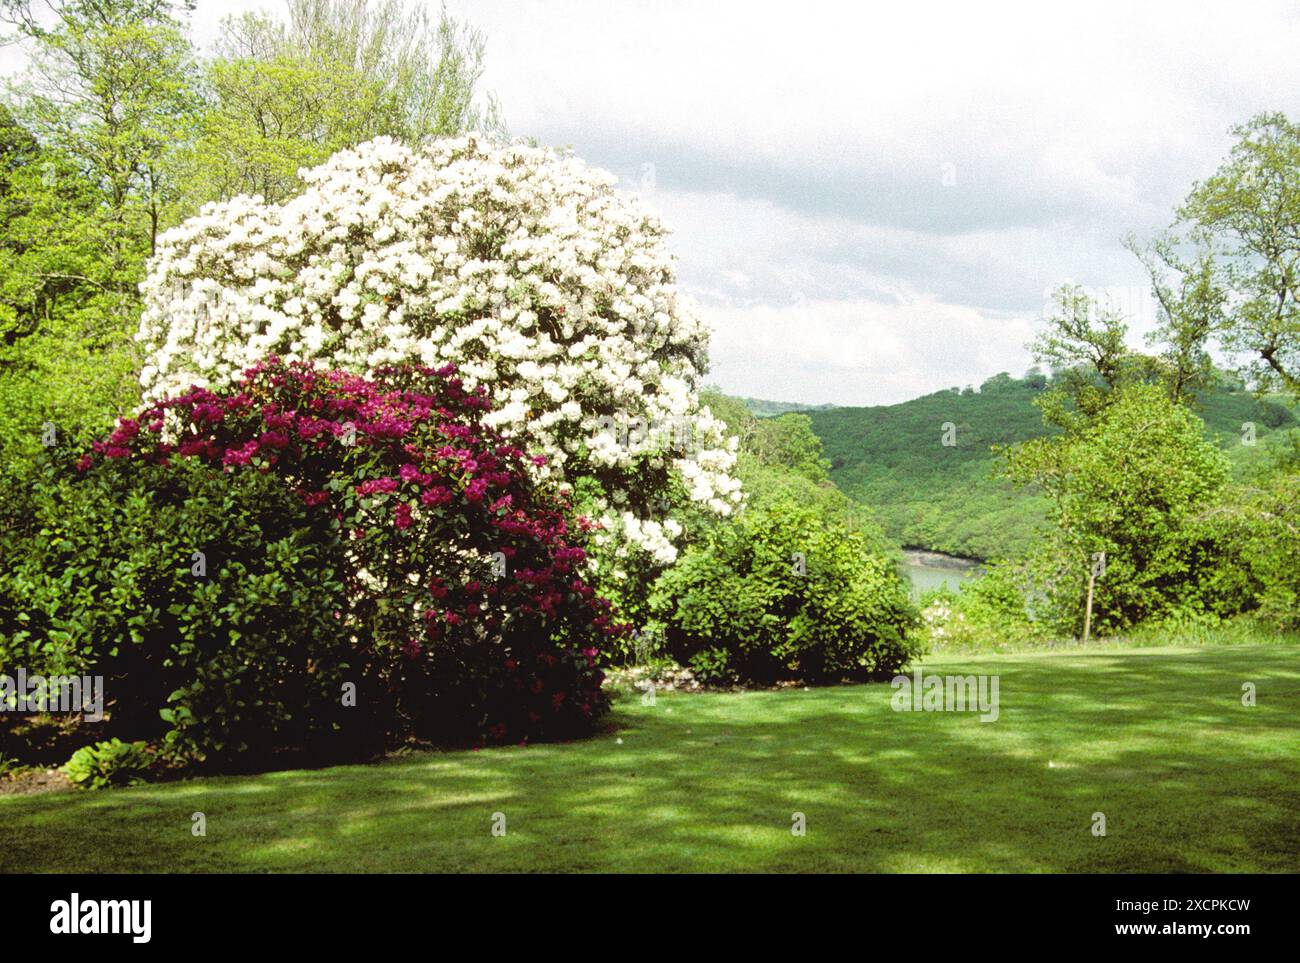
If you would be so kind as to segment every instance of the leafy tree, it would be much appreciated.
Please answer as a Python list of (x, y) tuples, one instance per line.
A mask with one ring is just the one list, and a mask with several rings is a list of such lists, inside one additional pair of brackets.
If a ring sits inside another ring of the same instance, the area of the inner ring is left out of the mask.
[(205, 80), (209, 104), (190, 157), (191, 208), (210, 199), (227, 199), (238, 194), (257, 194), (269, 201), (280, 201), (302, 189), (298, 170), (316, 166), (337, 151), (386, 134), (409, 143), (477, 128), (497, 132), (502, 128), (494, 99), (480, 107), (477, 86), (483, 69), (484, 37), (477, 31), (442, 11), (435, 22), (422, 5), (411, 6), (401, 0), (361, 3), (344, 0), (289, 0), (287, 22), (257, 12), (226, 19), (217, 55), (206, 67)]
[(180, 28), (192, 4), (147, 0), (62, 0), (49, 5), (51, 17), (39, 16), (30, 1), (0, 0), (0, 14), (31, 47), (31, 69), (11, 90), (13, 105), (0, 125), (6, 172), (1, 186), (6, 216), (0, 235), (0, 390), (3, 394), (2, 430), (5, 460), (28, 455), (47, 419), (61, 431), (73, 431), (78, 424), (98, 425), (139, 396), (129, 375), (135, 364), (130, 338), (139, 317), (138, 283), (159, 232), (171, 216), (179, 190), (173, 162), (178, 144), (185, 140), (197, 106), (191, 50)]
[(20, 125), (6, 106), (0, 103), (0, 203), (4, 204), (3, 210), (5, 222), (18, 213), (14, 204), (10, 199), (12, 192), (12, 182), (15, 172), (30, 163), (39, 152), (39, 145), (30, 132)]
[[(1048, 383), (1043, 375), (1043, 384), (997, 380), (968, 395), (949, 389), (895, 405), (864, 408), (842, 408), (812, 412), (809, 417), (832, 462), (831, 479), (858, 505), (871, 513), (892, 540), (908, 545), (982, 559), (1011, 554), (1028, 545), (1043, 522), (1044, 506), (1038, 496), (1016, 490), (1008, 481), (996, 476), (994, 448), (1050, 432), (1034, 405)], [(944, 425), (953, 425), (952, 445), (945, 445)]]
[[(1045, 422), (1035, 402), (1058, 384), (1054, 376), (1031, 374), (1022, 379), (991, 379), (971, 396), (945, 390), (894, 405), (862, 408), (846, 407), (807, 413), (831, 463), (830, 478), (847, 496), (873, 516), (892, 540), (907, 545), (978, 559), (1017, 557), (1029, 551), (1046, 521), (1047, 503), (1034, 486), (1016, 489), (999, 469), (997, 449), (1062, 430)], [(1244, 480), (1297, 423), (1294, 413), (1277, 399), (1254, 396), (1235, 376), (1216, 369), (1209, 386), (1198, 394), (1192, 410), (1204, 420), (1218, 446), (1226, 452), (1233, 463), (1234, 476)], [(1254, 424), (1258, 445), (1242, 445), (1242, 423)], [(942, 425), (955, 425), (954, 446), (941, 445)], [(728, 415), (729, 431), (739, 435), (736, 425)], [(721, 411), (711, 397), (711, 410)]]
[(1263, 113), (1232, 130), (1238, 139), (1224, 164), (1208, 179), (1196, 184), (1179, 213), (1182, 221), (1202, 231), (1214, 246), (1215, 284), (1231, 293), (1222, 330), (1225, 346), (1253, 357), (1247, 368), (1263, 387), (1279, 384), (1300, 395), (1300, 302), (1296, 301), (1300, 278), (1300, 128), (1280, 113)]
[(1057, 374), (1053, 388), (1035, 401), (1049, 425), (1067, 429), (1083, 424), (1101, 413), (1117, 390), (1131, 384), (1158, 381), (1164, 383), (1171, 397), (1186, 397), (1191, 374), (1173, 371), (1159, 359), (1133, 351), (1127, 346), (1128, 322), (1123, 312), (1111, 303), (1094, 298), (1078, 285), (1063, 285), (1056, 293), (1057, 311), (1045, 318), (1046, 326), (1030, 346), (1036, 362), (1047, 365)]
[(1099, 410), (1104, 392), (1113, 390), (1123, 384), (1131, 366), (1131, 353), (1125, 343), (1127, 325), (1122, 313), (1109, 304), (1100, 304), (1077, 285), (1064, 285), (1055, 293), (1058, 310), (1046, 319), (1047, 327), (1034, 341), (1031, 348), (1036, 362), (1062, 372), (1062, 381), (1077, 406), (1085, 413)]
[(0, 124), (0, 150), (6, 158), (0, 201), (6, 215), (0, 226), (0, 396), (0, 450), (6, 459), (27, 457), (41, 441), (43, 422), (50, 421), (58, 432), (72, 432), (80, 425), (97, 429), (139, 395), (131, 373), (135, 361), (128, 337), (136, 295), (129, 280), (105, 254), (103, 239), (111, 230), (102, 192), (71, 159), (54, 150), (41, 148), (26, 130), (11, 120)]
[(1159, 373), (1175, 402), (1188, 402), (1206, 389), (1214, 378), (1214, 369), (1207, 347), (1209, 340), (1224, 324), (1227, 296), (1215, 273), (1212, 251), (1202, 242), (1189, 257), (1181, 253), (1178, 238), (1171, 233), (1156, 238), (1147, 248), (1141, 247), (1133, 236), (1126, 239), (1126, 245), (1141, 261), (1149, 276), (1158, 310), (1158, 326), (1148, 337), (1149, 343), (1163, 348), (1158, 357)]
[(757, 420), (756, 428), (749, 442), (749, 449), (757, 459), (765, 464), (787, 468), (801, 476), (820, 483), (827, 483), (830, 463), (823, 456), (822, 444), (813, 431), (811, 419), (805, 414), (791, 413), (775, 418)]
[[(814, 430), (811, 419), (803, 413), (785, 413), (775, 417), (755, 417), (741, 399), (727, 397), (713, 390), (702, 393), (701, 400), (725, 424), (727, 433), (738, 438), (739, 448), (735, 472), (747, 494), (767, 495), (778, 491), (815, 506), (823, 516), (842, 522), (862, 535), (873, 551), (893, 557), (898, 547), (885, 536), (869, 505), (853, 502), (829, 478), (830, 461), (824, 457), (823, 442)], [(712, 520), (699, 513), (693, 517), (695, 531), (706, 531)]]
[(1300, 627), (1300, 434), (1293, 432), (1281, 438), (1282, 444), (1271, 446), (1267, 459), (1246, 478), (1226, 490), (1208, 516), (1212, 524), (1239, 550), (1263, 619), (1285, 629)]
[(1065, 434), (1028, 441), (1009, 452), (1009, 473), (1017, 482), (1038, 484), (1049, 496), (1056, 533), (1042, 549), (1050, 592), (1062, 624), (1076, 630), (1081, 628), (1084, 590), (1093, 561), (1105, 552), (1104, 574), (1097, 580), (1094, 623), (1099, 631), (1124, 629), (1143, 621), (1225, 614), (1240, 604), (1240, 599), (1220, 597), (1209, 586), (1226, 551), (1202, 522), (1228, 479), (1228, 460), (1204, 436), (1202, 423), (1193, 413), (1171, 401), (1161, 385), (1132, 385), (1121, 388), (1098, 418)]
[(195, 0), (60, 0), (49, 5), (55, 24), (45, 27), (29, 0), (0, 0), (0, 12), (33, 44), (29, 75), (16, 86), (20, 117), (42, 144), (74, 160), (103, 190), (108, 213), (104, 243), (117, 273), (130, 273), (142, 243), (149, 254), (179, 191), (174, 167), (169, 163), (178, 145), (186, 141), (198, 107), (194, 53), (183, 31), (183, 19), (193, 8)]
[(0, 16), (31, 49), (30, 69), (10, 90), (10, 105), (0, 110), (0, 339), (0, 441), (7, 466), (30, 455), (47, 420), (61, 432), (98, 429), (137, 402), (139, 360), (132, 337), (140, 317), (139, 283), (160, 231), (203, 202), (251, 189), (269, 194), (298, 187), (296, 171), (335, 149), (384, 131), (411, 138), (497, 124), (494, 102), (481, 111), (474, 93), (484, 57), (482, 36), (444, 14), (434, 22), (419, 8), (396, 2), (350, 3), (337, 0), (292, 0), (287, 25), (256, 14), (229, 22), (220, 55), (204, 71), (184, 33), (193, 0), (56, 0), (44, 6), (25, 0), (0, 0)]
[(289, 0), (291, 33), (300, 52), (348, 67), (371, 79), (397, 108), (398, 131), (380, 131), (412, 140), (455, 134), (472, 128), (488, 132), (500, 129), (501, 122), (495, 98), (488, 94), (480, 106), (477, 87), (482, 74), (486, 43), (482, 32), (448, 15), (443, 5), (435, 22), (424, 3), (408, 4), (400, 0), (374, 0), (361, 4), (328, 0)]

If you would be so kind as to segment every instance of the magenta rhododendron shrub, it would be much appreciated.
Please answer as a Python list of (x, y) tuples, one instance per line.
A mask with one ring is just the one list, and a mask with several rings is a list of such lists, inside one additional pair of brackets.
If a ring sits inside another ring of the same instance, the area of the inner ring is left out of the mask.
[(231, 390), (218, 392), (198, 387), (154, 404), (120, 426), (78, 465), (84, 470), (100, 459), (138, 459), (165, 466), (190, 458), (216, 472), (271, 472), (327, 523), (342, 561), (346, 591), (337, 601), (337, 629), (351, 644), (360, 711), (379, 713), (397, 733), (451, 740), (477, 736), (497, 742), (559, 737), (584, 731), (607, 708), (596, 663), (601, 642), (624, 631), (583, 576), (587, 520), (570, 523), (570, 508), (563, 496), (533, 480), (528, 454), (486, 424), (490, 403), (483, 387), (467, 390), (450, 365), (437, 370), (417, 366), (385, 367), (369, 378), (271, 359), (250, 368)]

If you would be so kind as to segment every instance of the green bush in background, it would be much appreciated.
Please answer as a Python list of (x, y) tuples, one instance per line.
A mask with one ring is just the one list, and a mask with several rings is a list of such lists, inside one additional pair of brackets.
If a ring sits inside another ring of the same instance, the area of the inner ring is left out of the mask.
[(916, 619), (905, 585), (892, 558), (873, 550), (866, 537), (815, 501), (796, 497), (797, 482), (753, 492), (749, 506), (735, 519), (712, 530), (701, 544), (693, 547), (657, 583), (651, 606), (663, 625), (666, 651), (707, 683), (772, 683), (784, 680), (816, 682), (876, 678), (894, 673), (914, 653), (906, 635)]
[(1140, 623), (1187, 623), (1230, 616), (1252, 606), (1250, 587), (1239, 560), (1239, 549), (1212, 520), (1229, 482), (1228, 458), (1206, 437), (1203, 422), (1192, 412), (1170, 400), (1161, 385), (1138, 384), (1118, 390), (1096, 417), (1076, 430), (1024, 443), (1008, 455), (1009, 474), (1017, 480), (1041, 486), (1051, 501), (1050, 516), (1056, 528), (1030, 556), (1040, 590), (1050, 601), (1050, 618), (1066, 633), (1079, 634), (1083, 625), (1089, 574), (1104, 552), (1104, 565), (1095, 578), (1092, 625), (1096, 633), (1120, 632)]

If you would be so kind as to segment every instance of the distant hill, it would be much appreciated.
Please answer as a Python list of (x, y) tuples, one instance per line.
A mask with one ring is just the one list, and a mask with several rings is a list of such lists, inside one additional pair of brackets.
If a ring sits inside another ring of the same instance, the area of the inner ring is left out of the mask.
[[(1044, 518), (1044, 500), (991, 477), (997, 463), (990, 447), (1010, 444), (1048, 433), (1032, 400), (1049, 387), (1048, 377), (1034, 374), (1020, 380), (1000, 373), (978, 388), (949, 389), (896, 405), (806, 410), (832, 464), (831, 477), (848, 496), (872, 508), (888, 534), (904, 545), (975, 558), (988, 558), (1023, 550)], [(1267, 450), (1269, 436), (1298, 425), (1295, 413), (1275, 401), (1259, 399), (1244, 389), (1225, 386), (1205, 395), (1196, 409), (1242, 471)], [(1255, 423), (1258, 445), (1252, 449), (1240, 444), (1243, 422)], [(949, 423), (955, 428), (953, 447), (942, 445), (944, 426)]]
[(833, 410), (836, 406), (831, 404), (811, 405), (798, 403), (771, 401), (761, 399), (745, 398), (738, 398), (752, 414), (758, 417), (769, 417), (794, 412), (808, 412)]

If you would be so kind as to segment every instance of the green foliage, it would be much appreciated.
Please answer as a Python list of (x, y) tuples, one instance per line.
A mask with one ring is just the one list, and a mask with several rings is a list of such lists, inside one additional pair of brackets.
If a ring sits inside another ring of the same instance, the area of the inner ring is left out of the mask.
[(1040, 485), (1051, 501), (1050, 514), (1056, 530), (1041, 550), (1043, 583), (1055, 619), (1066, 628), (1081, 630), (1087, 578), (1099, 554), (1105, 552), (1105, 566), (1096, 581), (1093, 624), (1098, 632), (1121, 631), (1142, 622), (1193, 621), (1230, 614), (1242, 608), (1241, 585), (1230, 585), (1235, 568), (1232, 549), (1207, 522), (1210, 509), (1229, 479), (1228, 459), (1204, 436), (1202, 423), (1195, 415), (1170, 400), (1163, 386), (1133, 385), (1115, 392), (1102, 412), (1087, 425), (1058, 436), (1027, 441), (1008, 454), (1008, 474), (1016, 481)]
[(138, 364), (133, 339), (140, 313), (138, 286), (158, 235), (201, 204), (244, 191), (279, 197), (300, 187), (296, 172), (341, 148), (384, 133), (412, 140), (476, 127), (499, 130), (494, 103), (480, 110), (475, 90), (483, 65), (483, 36), (444, 13), (432, 22), (422, 8), (395, 1), (357, 5), (337, 0), (293, 0), (288, 26), (254, 13), (228, 23), (220, 56), (202, 64), (183, 31), (193, 3), (165, 0), (55, 1), (48, 8), (23, 0), (0, 0), (0, 18), (16, 26), (30, 53), (30, 69), (13, 84), (10, 105), (0, 105), (0, 457), (16, 473), (35, 453), (42, 424), (49, 420), (64, 435), (95, 435), (139, 401)]
[(1123, 314), (1111, 305), (1098, 302), (1077, 285), (1065, 285), (1055, 293), (1056, 310), (1046, 320), (1046, 326), (1035, 339), (1031, 347), (1035, 361), (1058, 373), (1051, 391), (1037, 400), (1046, 421), (1059, 428), (1068, 428), (1099, 413), (1113, 391), (1122, 386), (1143, 379), (1148, 373), (1141, 357), (1126, 347), (1127, 323)]
[(5, 0), (2, 12), (28, 42), (32, 65), (16, 85), (12, 110), (0, 114), (0, 149), (8, 169), (0, 181), (0, 204), (7, 214), (0, 226), (0, 440), (5, 461), (31, 458), (35, 426), (49, 419), (64, 433), (98, 429), (139, 398), (132, 376), (136, 366), (131, 340), (139, 315), (138, 283), (157, 235), (174, 214), (178, 193), (177, 150), (186, 140), (198, 105), (191, 48), (181, 32), (180, 7), (160, 0), (129, 0), (117, 3), (61, 2), (50, 4), (49, 16), (18, 0)]
[(1300, 127), (1279, 113), (1263, 113), (1232, 130), (1237, 139), (1227, 159), (1212, 176), (1196, 184), (1179, 213), (1182, 223), (1208, 241), (1213, 251), (1211, 271), (1218, 288), (1235, 293), (1231, 310), (1227, 313), (1221, 336), (1227, 351), (1245, 353), (1251, 359), (1246, 369), (1262, 387), (1280, 385), (1300, 397), (1300, 303), (1297, 299), (1295, 271), (1300, 251)]
[(75, 159), (52, 148), (45, 148), (0, 106), (0, 154), (4, 168), (0, 178), (0, 205), (5, 215), (0, 227), (0, 377), (7, 403), (1, 416), (12, 424), (24, 413), (38, 413), (66, 424), (108, 399), (111, 403), (125, 371), (123, 342), (134, 320), (135, 287), (147, 249), (140, 246), (113, 260), (104, 256), (112, 227), (104, 195), (85, 175)]
[(93, 790), (114, 786), (125, 786), (145, 782), (155, 759), (144, 742), (124, 742), (116, 737), (76, 751), (63, 768), (71, 782), (79, 788)]
[[(747, 495), (782, 490), (791, 497), (802, 499), (830, 518), (835, 518), (859, 532), (874, 551), (892, 555), (893, 549), (865, 510), (846, 499), (829, 480), (821, 444), (805, 414), (788, 414), (773, 418), (755, 418), (743, 401), (709, 390), (701, 393), (701, 403), (727, 424), (726, 434), (737, 437), (739, 448), (735, 473)], [(656, 580), (666, 567), (642, 552), (612, 560), (601, 558), (601, 566), (615, 566), (627, 577), (601, 580), (600, 591), (614, 602), (621, 616), (644, 629), (655, 630), (651, 600)], [(683, 492), (660, 505), (668, 515), (683, 526), (683, 535), (677, 540), (683, 549), (702, 544), (712, 530), (732, 523), (692, 504)], [(617, 662), (636, 662), (645, 656), (637, 653), (637, 636), (631, 636), (610, 648)], [(581, 505), (585, 486), (581, 480), (576, 487)]]
[(919, 637), (926, 652), (958, 651), (995, 651), (1031, 643), (1043, 637), (1047, 628), (1037, 617), (1030, 603), (1029, 580), (1023, 564), (1003, 561), (989, 564), (980, 575), (964, 583), (956, 590), (941, 588), (926, 593), (921, 600), (921, 625)]
[(340, 0), (290, 0), (288, 24), (257, 12), (226, 20), (216, 57), (204, 67), (204, 86), (207, 104), (186, 160), (192, 209), (209, 200), (254, 193), (276, 203), (302, 189), (298, 170), (316, 166), (337, 151), (385, 135), (411, 143), (470, 130), (499, 131), (501, 127), (493, 100), (480, 109), (476, 88), (483, 69), (484, 39), (478, 32), (442, 11), (434, 23), (423, 5), (388, 0), (362, 5)]
[(1228, 488), (1212, 515), (1212, 523), (1222, 539), (1234, 545), (1240, 554), (1239, 568), (1243, 569), (1259, 605), (1257, 616), (1274, 627), (1290, 631), (1300, 627), (1300, 470), (1284, 464), (1271, 471), (1264, 471), (1254, 480)]
[(1187, 241), (1173, 232), (1166, 232), (1143, 249), (1132, 235), (1126, 239), (1126, 246), (1142, 263), (1150, 279), (1158, 311), (1158, 326), (1148, 337), (1148, 342), (1161, 347), (1155, 366), (1168, 386), (1172, 400), (1183, 402), (1198, 396), (1215, 381), (1215, 373), (1208, 347), (1209, 339), (1225, 325), (1228, 297), (1215, 273), (1212, 249), (1200, 238), (1195, 239), (1191, 256), (1181, 252)]
[(823, 457), (823, 445), (813, 431), (810, 418), (805, 414), (793, 413), (778, 417), (757, 420), (748, 441), (747, 450), (757, 460), (766, 465), (782, 468), (816, 482), (828, 482), (830, 462)]
[[(1043, 502), (1017, 493), (1011, 485), (994, 477), (995, 458), (991, 448), (1043, 434), (1045, 430), (1033, 402), (1042, 388), (1004, 376), (987, 381), (981, 391), (964, 394), (953, 388), (897, 405), (867, 408), (841, 408), (810, 413), (810, 419), (832, 463), (830, 477), (851, 499), (872, 509), (888, 536), (903, 543), (965, 557), (986, 558), (1007, 554), (1027, 545), (1043, 522)], [(955, 426), (954, 446), (943, 445), (944, 424)]]
[(751, 502), (737, 518), (712, 530), (700, 545), (692, 547), (657, 583), (651, 606), (665, 627), (666, 652), (693, 670), (701, 680), (712, 683), (743, 682), (766, 684), (788, 679), (821, 682), (879, 677), (899, 669), (912, 653), (905, 635), (915, 619), (904, 584), (891, 558), (872, 551), (862, 533), (827, 513), (818, 503), (793, 497), (782, 483), (751, 493)]
[(740, 451), (752, 461), (797, 473), (817, 482), (827, 482), (829, 463), (824, 457), (822, 442), (814, 431), (811, 419), (802, 412), (788, 412), (775, 417), (757, 417), (751, 411), (746, 400), (723, 395), (710, 389), (701, 393), (701, 402), (709, 407), (712, 414), (726, 422), (728, 434), (738, 438)]
[(701, 399), (740, 441), (736, 472), (746, 492), (747, 505), (732, 518), (693, 527), (686, 552), (657, 580), (647, 606), (662, 634), (666, 653), (689, 667), (706, 683), (770, 683), (782, 680), (831, 681), (885, 674), (907, 661), (911, 651), (904, 636), (916, 618), (894, 556), (896, 551), (864, 509), (850, 501), (829, 480), (821, 445), (806, 414), (790, 413), (768, 419), (755, 418), (743, 401), (708, 392)]
[[(42, 674), (102, 674), (114, 733), (129, 739), (166, 740), (170, 749), (189, 760), (254, 765), (282, 749), (329, 741), (339, 723), (340, 685), (349, 664), (349, 643), (334, 617), (335, 600), (344, 591), (330, 546), (338, 537), (308, 518), (302, 502), (275, 479), (253, 472), (232, 475), (191, 468), (113, 465), (74, 478), (59, 454), (41, 459), (23, 498), (5, 502), (0, 525), (0, 552), (8, 562), (0, 570), (0, 663)], [(197, 573), (195, 552), (202, 552), (202, 574)]]
[(44, 146), (71, 160), (101, 194), (105, 210), (104, 257), (118, 270), (129, 270), (129, 262), (142, 249), (148, 254), (178, 195), (180, 176), (173, 162), (178, 147), (187, 141), (200, 103), (196, 87), (197, 68), (190, 43), (182, 31), (186, 5), (162, 0), (118, 0), (112, 3), (59, 0), (48, 5), (52, 19), (33, 11), (33, 3), (5, 0), (6, 11), (31, 46), (32, 66), (16, 86), (20, 118)]

